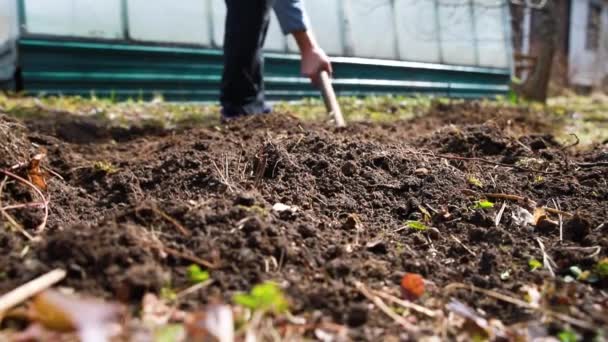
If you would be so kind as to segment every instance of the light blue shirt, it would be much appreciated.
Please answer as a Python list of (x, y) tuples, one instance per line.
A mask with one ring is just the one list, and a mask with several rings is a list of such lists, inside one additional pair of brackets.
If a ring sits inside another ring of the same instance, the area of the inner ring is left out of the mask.
[(309, 20), (305, 10), (303, 0), (275, 0), (274, 9), (280, 24), (283, 33), (287, 35), (293, 32), (307, 30), (309, 27)]

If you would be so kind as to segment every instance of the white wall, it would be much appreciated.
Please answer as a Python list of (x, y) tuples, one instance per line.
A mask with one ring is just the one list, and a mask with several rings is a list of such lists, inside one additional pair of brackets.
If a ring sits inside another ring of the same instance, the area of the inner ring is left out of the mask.
[(603, 5), (602, 22), (603, 22), (600, 39), (600, 48), (596, 51), (591, 51), (586, 49), (586, 32), (589, 8), (590, 3), (589, 0), (574, 0), (572, 3), (570, 35), (569, 72), (569, 79), (572, 84), (587, 86), (599, 85), (606, 74), (608, 61), (607, 63), (605, 59), (607, 46), (605, 42), (608, 34), (608, 6)]

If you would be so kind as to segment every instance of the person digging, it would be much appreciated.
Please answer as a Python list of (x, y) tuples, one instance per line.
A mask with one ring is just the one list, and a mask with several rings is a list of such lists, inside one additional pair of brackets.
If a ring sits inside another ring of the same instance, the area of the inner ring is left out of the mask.
[(270, 113), (272, 108), (265, 102), (263, 78), (263, 47), (269, 26), (272, 7), (278, 18), (283, 34), (290, 34), (294, 37), (299, 49), (301, 57), (301, 73), (310, 79), (313, 85), (319, 86), (321, 82), (321, 71), (332, 74), (332, 67), (329, 59), (325, 52), (320, 47), (310, 29), (310, 24), (302, 0), (226, 0), (227, 11), (224, 42), (224, 66), (221, 85), (220, 98), (222, 121), (227, 121), (245, 116)]

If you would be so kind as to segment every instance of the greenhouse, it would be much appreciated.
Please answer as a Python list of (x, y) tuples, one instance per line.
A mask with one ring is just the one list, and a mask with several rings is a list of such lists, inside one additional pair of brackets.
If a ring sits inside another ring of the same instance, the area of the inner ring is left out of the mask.
[[(0, 81), (6, 88), (13, 88), (37, 94), (86, 95), (109, 96), (122, 98), (145, 97), (160, 93), (168, 100), (210, 101), (217, 98), (222, 65), (222, 49), (225, 9), (224, 0), (109, 0), (105, 1), (83, 0), (0, 0), (0, 23)], [(371, 94), (422, 94), (466, 98), (490, 97), (507, 92), (511, 71), (510, 26), (508, 4), (506, 0), (306, 0), (306, 4), (315, 33), (323, 48), (331, 55), (335, 70), (334, 86), (340, 96), (353, 96)], [(267, 95), (272, 99), (292, 99), (319, 95), (300, 75), (297, 48), (291, 38), (284, 36), (273, 19), (266, 43), (266, 77)]]

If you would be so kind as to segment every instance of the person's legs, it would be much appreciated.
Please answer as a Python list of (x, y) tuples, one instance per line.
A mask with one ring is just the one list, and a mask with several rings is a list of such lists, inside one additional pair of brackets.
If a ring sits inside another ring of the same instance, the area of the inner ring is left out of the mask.
[(220, 100), (222, 107), (222, 113), (225, 118), (269, 112), (264, 102), (263, 63), (262, 49), (270, 21), (270, 12), (275, 0), (225, 0), (227, 8), (226, 24), (224, 42), (224, 67), (222, 79)]

